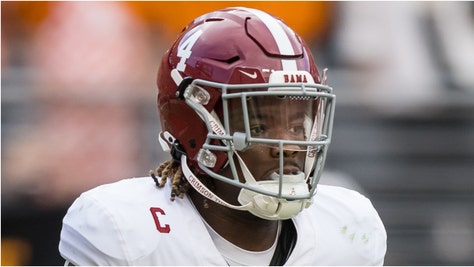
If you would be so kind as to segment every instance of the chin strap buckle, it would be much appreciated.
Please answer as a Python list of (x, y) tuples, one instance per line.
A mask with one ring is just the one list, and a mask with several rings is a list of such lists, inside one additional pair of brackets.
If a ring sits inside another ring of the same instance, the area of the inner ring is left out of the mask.
[(181, 157), (182, 155), (186, 155), (185, 151), (183, 149), (177, 140), (175, 140), (172, 145), (171, 148), (170, 153), (172, 157), (175, 162), (181, 163)]
[(160, 132), (159, 137), (159, 141), (162, 148), (164, 152), (170, 152), (171, 155), (174, 161), (180, 163), (181, 161), (181, 156), (186, 154), (176, 138), (167, 131), (163, 131), (165, 132)]
[(188, 86), (192, 83), (193, 79), (192, 77), (186, 77), (184, 78), (183, 78), (181, 82), (180, 82), (176, 91), (176, 97), (180, 99), (184, 99), (184, 93)]

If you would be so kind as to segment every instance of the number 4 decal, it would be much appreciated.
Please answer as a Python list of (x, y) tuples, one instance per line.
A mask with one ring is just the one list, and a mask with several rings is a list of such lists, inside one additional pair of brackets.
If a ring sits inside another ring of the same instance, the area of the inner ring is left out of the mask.
[(200, 30), (193, 32), (189, 37), (185, 37), (179, 45), (178, 48), (177, 56), (180, 57), (180, 61), (177, 65), (176, 69), (180, 71), (184, 71), (186, 66), (185, 64), (186, 60), (190, 57), (192, 52), (192, 48), (197, 40), (198, 40), (201, 34), (202, 34), (202, 30), (200, 28)]
[(169, 233), (170, 231), (171, 230), (169, 224), (161, 225), (159, 221), (158, 214), (165, 215), (165, 212), (160, 208), (155, 207), (151, 207), (150, 210), (150, 211), (152, 214), (157, 230), (161, 233)]

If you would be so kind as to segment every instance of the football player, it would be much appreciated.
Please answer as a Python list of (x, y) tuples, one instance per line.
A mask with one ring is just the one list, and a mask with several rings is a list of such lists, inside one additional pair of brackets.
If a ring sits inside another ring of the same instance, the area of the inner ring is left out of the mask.
[(163, 149), (170, 152), (170, 160), (162, 163), (148, 178), (132, 178), (101, 186), (84, 193), (73, 203), (64, 219), (59, 249), (66, 262), (75, 265), (383, 265), (386, 248), (386, 232), (381, 219), (369, 200), (359, 193), (345, 188), (318, 184), (330, 143), (336, 96), (327, 84), (326, 71), (319, 71), (307, 45), (297, 34), (278, 18), (259, 10), (241, 7), (215, 11), (198, 17), (184, 29), (162, 59), (157, 78), (158, 94), (157, 103), (161, 124), (160, 142)]

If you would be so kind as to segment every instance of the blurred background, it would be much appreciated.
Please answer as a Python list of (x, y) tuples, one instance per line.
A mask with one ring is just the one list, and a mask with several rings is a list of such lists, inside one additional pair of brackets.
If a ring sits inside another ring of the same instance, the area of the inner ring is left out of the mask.
[(196, 16), (218, 8), (243, 5), (263, 9), (283, 19), (310, 44), (320, 69), (329, 67), (329, 83), (338, 95), (333, 140), (322, 183), (337, 184), (360, 190), (370, 198), (385, 224), (389, 236), (385, 265), (474, 265), (474, 2), (141, 2), (7, 2), (1, 1), (1, 265), (63, 265), (57, 249), (62, 218), (73, 201), (80, 193), (98, 185), (131, 177), (144, 176), (167, 156), (160, 151), (157, 136), (160, 129), (156, 109), (156, 70), (162, 55), (182, 28)]

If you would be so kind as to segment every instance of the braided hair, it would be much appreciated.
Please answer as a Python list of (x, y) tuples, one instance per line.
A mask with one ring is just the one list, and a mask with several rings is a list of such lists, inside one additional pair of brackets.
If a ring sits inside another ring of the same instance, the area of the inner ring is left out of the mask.
[[(157, 167), (155, 171), (151, 170), (149, 172), (150, 177), (154, 180), (155, 183), (158, 188), (163, 188), (169, 178), (172, 188), (170, 198), (171, 202), (175, 200), (176, 196), (182, 200), (188, 191), (193, 190), (193, 189), (185, 177), (184, 177), (180, 162), (176, 160), (172, 159), (173, 160), (166, 161), (162, 163)], [(214, 182), (212, 178), (206, 175), (200, 175), (197, 177), (209, 190), (214, 191), (215, 187)], [(162, 177), (159, 181), (158, 177)]]
[[(173, 202), (177, 196), (182, 199), (189, 189), (190, 187), (188, 181), (184, 178), (180, 163), (174, 160), (170, 160), (162, 163), (157, 167), (155, 171), (151, 170), (150, 169), (149, 174), (154, 181), (158, 188), (162, 188), (166, 183), (169, 176), (172, 188), (171, 192), (171, 196), (170, 198)], [(157, 176), (162, 178), (159, 182)]]

